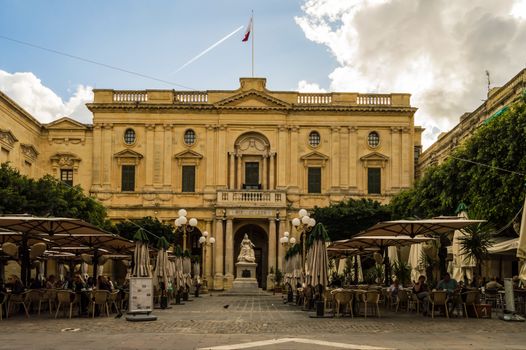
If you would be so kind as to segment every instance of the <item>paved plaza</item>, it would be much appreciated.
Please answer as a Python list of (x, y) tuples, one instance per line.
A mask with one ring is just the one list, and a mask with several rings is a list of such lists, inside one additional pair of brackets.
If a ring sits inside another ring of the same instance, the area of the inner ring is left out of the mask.
[(403, 312), (384, 312), (381, 318), (310, 318), (308, 313), (295, 306), (284, 304), (280, 296), (271, 295), (258, 297), (222, 296), (218, 293), (212, 293), (166, 310), (154, 310), (159, 319), (153, 322), (135, 323), (112, 317), (60, 319), (53, 319), (44, 313), (40, 317), (32, 314), (28, 320), (21, 315), (0, 322), (0, 349), (158, 349), (340, 349), (376, 349), (380, 348), (405, 349), (526, 349), (526, 323), (509, 323), (495, 319), (432, 318)]

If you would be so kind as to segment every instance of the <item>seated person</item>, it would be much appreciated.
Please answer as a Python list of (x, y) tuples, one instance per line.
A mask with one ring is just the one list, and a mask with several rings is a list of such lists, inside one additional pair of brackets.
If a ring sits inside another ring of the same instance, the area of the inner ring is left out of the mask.
[(496, 277), (492, 277), (491, 281), (487, 283), (486, 282), (485, 288), (488, 289), (501, 289), (503, 288), (502, 284), (498, 283)]
[(50, 275), (47, 280), (45, 286), (47, 289), (51, 289), (55, 288), (56, 283), (56, 279), (54, 275)]
[(19, 277), (15, 275), (11, 275), (8, 281), (8, 282), (7, 286), (10, 287), (12, 294), (22, 294), (25, 290), (25, 288), (22, 282)]
[(398, 279), (394, 279), (393, 284), (388, 288), (388, 292), (393, 302), (396, 302), (398, 298), (398, 294), (400, 290), (399, 282)]
[(110, 292), (112, 291), (112, 288), (110, 284), (105, 276), (98, 276), (97, 281), (97, 288), (100, 290), (106, 290)]
[(426, 316), (428, 312), (429, 298), (429, 289), (426, 283), (425, 282), (426, 278), (424, 275), (420, 275), (418, 281), (413, 286), (412, 292), (417, 295), (415, 296), (422, 302), (423, 306), (423, 312), (424, 316)]
[(458, 285), (457, 281), (456, 280), (451, 278), (449, 273), (446, 272), (443, 279), (438, 283), (437, 288), (438, 290), (442, 290), (447, 292), (448, 296), (452, 295), (453, 293), (457, 291)]
[(40, 289), (42, 288), (42, 284), (38, 278), (32, 279), (34, 278), (30, 279), (29, 288), (32, 289)]

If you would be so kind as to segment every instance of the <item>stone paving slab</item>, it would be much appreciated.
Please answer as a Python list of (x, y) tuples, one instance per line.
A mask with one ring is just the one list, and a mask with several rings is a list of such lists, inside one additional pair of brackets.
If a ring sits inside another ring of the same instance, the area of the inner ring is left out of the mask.
[[(309, 318), (309, 314), (296, 306), (284, 304), (279, 296), (251, 297), (232, 297), (213, 294), (197, 298), (192, 302), (166, 310), (155, 310), (158, 321), (140, 323), (128, 322), (124, 318), (104, 317), (91, 318), (55, 319), (44, 313), (39, 317), (33, 314), (29, 319), (18, 316), (0, 322), (0, 349), (90, 349), (96, 347), (100, 349), (174, 349), (186, 349), (203, 348), (259, 340), (279, 339), (294, 337), (332, 341), (350, 344), (366, 345), (405, 349), (440, 349), (489, 348), (526, 349), (526, 323), (510, 323), (494, 319), (432, 318), (405, 312), (383, 312), (381, 318), (346, 317), (342, 318)], [(307, 348), (305, 344), (283, 343), (265, 345), (260, 349)], [(82, 339), (81, 346), (68, 347), (69, 341)], [(317, 349), (327, 348), (318, 344)]]

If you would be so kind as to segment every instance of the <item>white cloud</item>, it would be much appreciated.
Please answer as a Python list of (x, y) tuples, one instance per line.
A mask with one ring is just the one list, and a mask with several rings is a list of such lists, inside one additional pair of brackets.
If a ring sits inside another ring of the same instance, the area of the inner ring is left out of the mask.
[(86, 108), (85, 103), (93, 101), (93, 94), (91, 86), (78, 85), (72, 96), (66, 101), (65, 101), (42, 83), (32, 72), (18, 72), (13, 74), (0, 70), (0, 90), (7, 95), (38, 120), (43, 123), (48, 123), (59, 118), (66, 116), (70, 117), (84, 123), (92, 123), (92, 113)]
[(423, 139), (424, 147), (429, 146), (441, 131), (446, 131), (457, 124), (459, 116), (479, 106), (486, 95), (486, 70), (490, 70), (493, 86), (503, 84), (524, 67), (524, 53), (526, 49), (526, 0), (480, 0), (475, 2), (440, 0), (348, 0), (307, 0), (302, 7), (304, 14), (295, 19), (309, 40), (327, 46), (340, 66), (330, 73), (331, 90), (369, 92), (408, 92), (412, 94), (412, 105), (419, 107), (415, 123), (426, 128)]
[(297, 91), (301, 92), (318, 93), (324, 93), (327, 91), (326, 90), (320, 87), (319, 84), (313, 83), (308, 82), (304, 80), (301, 80), (298, 84), (298, 86)]

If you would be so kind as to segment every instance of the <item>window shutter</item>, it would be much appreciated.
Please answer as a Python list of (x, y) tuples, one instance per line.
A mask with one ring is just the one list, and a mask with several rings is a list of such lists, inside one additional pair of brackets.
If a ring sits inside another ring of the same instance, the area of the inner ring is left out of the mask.
[(133, 165), (123, 165), (122, 168), (121, 190), (122, 191), (134, 191), (135, 189), (135, 166)]

